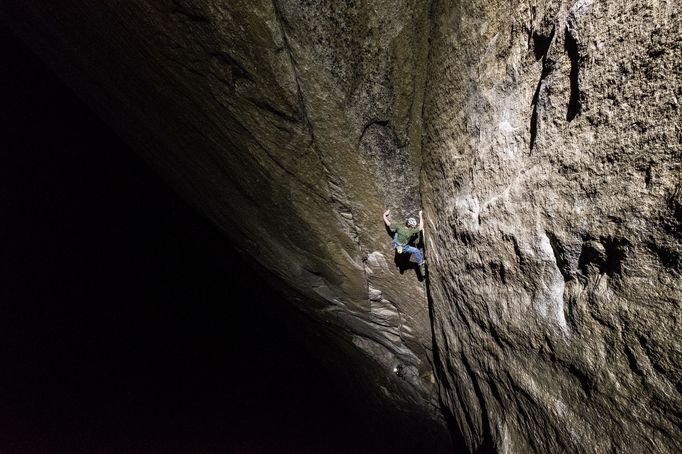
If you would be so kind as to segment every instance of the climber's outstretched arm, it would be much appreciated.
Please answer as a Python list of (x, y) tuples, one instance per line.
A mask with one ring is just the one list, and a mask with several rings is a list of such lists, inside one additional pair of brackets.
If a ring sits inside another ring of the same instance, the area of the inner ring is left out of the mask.
[(386, 210), (383, 215), (383, 219), (386, 226), (390, 228), (390, 210)]

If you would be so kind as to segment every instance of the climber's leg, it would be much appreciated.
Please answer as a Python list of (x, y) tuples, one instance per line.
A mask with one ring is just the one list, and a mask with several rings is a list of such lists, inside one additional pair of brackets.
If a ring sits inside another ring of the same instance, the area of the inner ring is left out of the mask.
[(423, 256), (421, 252), (418, 248), (408, 245), (403, 247), (403, 250), (405, 253), (414, 254), (415, 258), (416, 261), (418, 265), (421, 265), (423, 261)]
[(393, 239), (392, 243), (392, 247), (396, 250), (398, 254), (401, 254), (406, 251), (404, 251), (404, 246), (398, 243), (397, 239), (398, 237), (398, 233), (396, 232)]

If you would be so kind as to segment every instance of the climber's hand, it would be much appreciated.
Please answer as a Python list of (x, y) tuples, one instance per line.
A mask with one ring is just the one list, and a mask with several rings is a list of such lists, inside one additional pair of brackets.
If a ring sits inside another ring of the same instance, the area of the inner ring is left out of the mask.
[(388, 217), (389, 215), (390, 217), (390, 210), (391, 209), (387, 210), (384, 212), (384, 216)]

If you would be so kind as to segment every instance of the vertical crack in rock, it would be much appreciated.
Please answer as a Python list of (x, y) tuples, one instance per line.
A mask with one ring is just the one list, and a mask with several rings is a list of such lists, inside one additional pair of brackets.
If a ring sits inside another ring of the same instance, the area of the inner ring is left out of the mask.
[(494, 443), (492, 437), (491, 423), (489, 418), (489, 411), (485, 396), (481, 388), (481, 384), (466, 355), (463, 353), (459, 356), (459, 361), (462, 365), (469, 382), (472, 384), (475, 395), (481, 410), (480, 411), (481, 418), (480, 425), (479, 442), (478, 440), (479, 449), (491, 451), (494, 447)]
[(580, 73), (580, 68), (584, 61), (586, 56), (585, 46), (581, 43), (579, 34), (578, 23), (578, 19), (589, 10), (592, 4), (592, 0), (580, 0), (573, 5), (569, 12), (566, 22), (565, 29), (564, 46), (570, 60), (570, 95), (567, 109), (566, 120), (570, 122), (579, 114), (581, 110)]
[(567, 109), (566, 120), (570, 122), (580, 113), (581, 104), (580, 100), (579, 79), (580, 61), (577, 44), (573, 36), (569, 27), (567, 26), (565, 30), (565, 48), (571, 62), (570, 79), (570, 96)]
[[(440, 411), (446, 422), (449, 434), (455, 447), (461, 445), (465, 435), (459, 430), (461, 426), (461, 418), (470, 416), (470, 414), (461, 412), (457, 415), (447, 403), (446, 395), (454, 391), (459, 397), (461, 404), (460, 408), (464, 408), (465, 401), (460, 395), (459, 386), (449, 386), (450, 382), (447, 370), (451, 369), (450, 354), (443, 355), (441, 350), (443, 345), (439, 345), (436, 335), (436, 323), (442, 322), (444, 314), (436, 314), (430, 281), (430, 268), (437, 266), (432, 257), (437, 253), (435, 249), (431, 247), (432, 243), (431, 236), (437, 236), (436, 223), (430, 216), (436, 213), (427, 211), (427, 225), (431, 227), (424, 230), (422, 245), (424, 254), (429, 260), (425, 267), (425, 274), (424, 285), (431, 331), (431, 366), (436, 377), (436, 382), (438, 389), (437, 401)], [(427, 91), (430, 87), (428, 77), (433, 48), (433, 35), (434, 23), (436, 19), (435, 10), (436, 0), (431, 0), (428, 5), (426, 23), (428, 28), (426, 42), (425, 56), (421, 69), (422, 84), (421, 103), (419, 107), (420, 134), (419, 145), (419, 205), (425, 209), (433, 203), (424, 204), (423, 198), (424, 190), (424, 184), (427, 178), (424, 162), (426, 158), (423, 143), (425, 135), (424, 127)]]
[(555, 63), (548, 57), (549, 51), (554, 39), (556, 27), (553, 26), (549, 35), (545, 36), (533, 32), (533, 40), (534, 46), (533, 50), (535, 54), (536, 60), (542, 60), (542, 67), (541, 74), (534, 93), (531, 103), (533, 107), (530, 122), (530, 150), (532, 151), (535, 145), (538, 129), (538, 110), (540, 107), (541, 97), (544, 93), (546, 89), (545, 83), (552, 71)]
[[(308, 114), (303, 90), (298, 67), (292, 51), (287, 33), (287, 22), (282, 12), (277, 0), (272, 0), (272, 5), (276, 21), (281, 32), (284, 47), (287, 53), (297, 87), (297, 92), (301, 113), (308, 131), (310, 138), (310, 146), (315, 153), (325, 175), (325, 181), (331, 198), (331, 202), (336, 204), (340, 222), (349, 224), (351, 235), (357, 246), (359, 255), (364, 261), (363, 254), (359, 238), (358, 228), (353, 221), (353, 215), (351, 205), (345, 201), (348, 199), (338, 179), (333, 176), (330, 171), (323, 154), (316, 144), (314, 126)], [(368, 291), (369, 293), (369, 283), (366, 277)]]
[(282, 42), (288, 57), (296, 85), (299, 105), (299, 109), (301, 117), (308, 130), (311, 137), (311, 142), (314, 142), (313, 126), (307, 113), (307, 110), (300, 79), (298, 67), (294, 58), (287, 34), (286, 27), (286, 20), (282, 14), (277, 0), (273, 0), (271, 2), (276, 21), (282, 37)]
[(316, 155), (319, 163), (322, 167), (331, 203), (335, 205), (339, 222), (348, 226), (347, 230), (356, 245), (358, 254), (362, 262), (362, 271), (365, 277), (366, 294), (369, 295), (370, 284), (365, 265), (366, 259), (363, 252), (359, 237), (359, 229), (354, 220), (351, 204), (347, 202), (348, 198), (340, 183), (333, 180), (339, 180), (333, 176), (330, 171), (323, 154), (319, 149), (316, 143), (314, 126), (308, 114), (298, 67), (292, 51), (286, 29), (287, 23), (277, 0), (272, 0), (272, 5), (276, 20), (282, 36), (282, 40), (290, 62), (296, 84), (301, 114), (309, 133), (310, 139), (309, 145)]
[[(301, 108), (310, 137), (310, 146), (315, 152), (319, 162), (322, 167), (329, 194), (329, 200), (334, 207), (334, 211), (340, 224), (346, 226), (346, 232), (356, 245), (358, 255), (362, 262), (361, 266), (365, 285), (365, 293), (370, 309), (372, 304), (370, 296), (371, 292), (371, 282), (367, 270), (367, 258), (363, 250), (360, 238), (360, 227), (356, 224), (352, 206), (340, 179), (330, 171), (324, 153), (319, 150), (316, 142), (314, 126), (307, 112), (304, 92), (298, 71), (298, 67), (292, 51), (286, 29), (287, 23), (281, 10), (277, 0), (272, 0), (272, 5), (279, 28), (282, 35), (283, 43), (289, 58), (296, 82), (298, 95)], [(356, 314), (351, 308), (344, 306), (338, 307), (330, 306), (329, 310), (343, 316), (347, 315), (354, 317), (359, 323), (366, 323), (364, 315)], [(394, 351), (396, 346), (392, 345), (388, 340), (384, 340), (382, 336), (367, 335), (367, 337), (380, 342), (390, 351)]]

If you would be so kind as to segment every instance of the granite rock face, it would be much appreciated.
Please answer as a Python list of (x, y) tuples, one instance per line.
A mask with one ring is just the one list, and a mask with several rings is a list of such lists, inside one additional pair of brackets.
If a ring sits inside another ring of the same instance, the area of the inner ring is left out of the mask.
[[(296, 306), (320, 322), (324, 331), (364, 359), (365, 380), (376, 382), (378, 404), (417, 415), (433, 427), (431, 452), (447, 446), (435, 397), (438, 393), (452, 431), (462, 435), (470, 449), (492, 448), (502, 452), (622, 451), (671, 452), (682, 450), (682, 350), (679, 338), (682, 291), (682, 135), (680, 121), (682, 25), (680, 6), (671, 0), (415, 1), (332, 2), (296, 0), (245, 1), (165, 0), (123, 2), (9, 0), (2, 3), (3, 18), (192, 202), (221, 226), (240, 249), (271, 274)], [(429, 276), (423, 283), (414, 271), (397, 267), (380, 214), (389, 207), (399, 220), (424, 206)]]
[(682, 156), (679, 101), (682, 90), (682, 10), (677, 2), (580, 0), (533, 2), (502, 1), (435, 2), (425, 115), (423, 199), (428, 207), (432, 256), (430, 286), (434, 307), (434, 329), (441, 365), (441, 393), (470, 446), (493, 446), (501, 452), (679, 452), (682, 447), (681, 345), (682, 261)]

